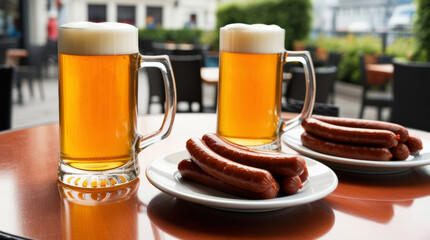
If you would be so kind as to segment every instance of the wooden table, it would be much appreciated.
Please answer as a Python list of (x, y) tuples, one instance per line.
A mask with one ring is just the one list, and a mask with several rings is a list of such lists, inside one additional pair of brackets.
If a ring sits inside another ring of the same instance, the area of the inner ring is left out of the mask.
[(201, 77), (204, 83), (211, 84), (209, 85), (214, 85), (218, 84), (219, 78), (219, 68), (217, 67), (202, 67), (201, 70)]
[(392, 81), (394, 70), (394, 68), (393, 64), (367, 64), (366, 67), (366, 72), (367, 82), (371, 85), (381, 85)]
[[(413, 169), (402, 173), (386, 175), (363, 175), (338, 172), (339, 184), (336, 190), (326, 198), (304, 205), (270, 212), (256, 213), (241, 213), (218, 210), (181, 200), (161, 192), (150, 184), (145, 176), (144, 170), (150, 161), (169, 153), (184, 150), (185, 141), (192, 137), (201, 137), (203, 133), (215, 131), (216, 121), (216, 114), (178, 114), (170, 137), (140, 152), (139, 160), (142, 171), (139, 180), (128, 186), (108, 192), (95, 190), (91, 192), (75, 191), (63, 188), (57, 184), (58, 135), (58, 124), (50, 124), (0, 133), (0, 232), (39, 239), (239, 239), (430, 239), (430, 166)], [(159, 127), (162, 117), (159, 115), (139, 116), (138, 123), (139, 132), (143, 134)], [(430, 139), (430, 133), (418, 131), (413, 132), (423, 138)], [(284, 151), (291, 151), (284, 146)]]
[(20, 63), (20, 59), (28, 57), (28, 51), (25, 49), (18, 49), (12, 48), (14, 49), (7, 49), (6, 52), (6, 63), (7, 65), (18, 66)]

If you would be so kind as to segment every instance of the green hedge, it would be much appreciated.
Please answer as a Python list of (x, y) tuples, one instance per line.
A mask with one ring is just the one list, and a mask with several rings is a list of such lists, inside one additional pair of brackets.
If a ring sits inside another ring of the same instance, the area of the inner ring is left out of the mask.
[(275, 24), (285, 29), (285, 47), (288, 49), (292, 49), (294, 41), (306, 39), (311, 29), (312, 17), (311, 13), (312, 7), (310, 0), (267, 0), (265, 1), (253, 1), (247, 4), (241, 3), (235, 3), (224, 5), (219, 7), (216, 14), (217, 20), (216, 30), (217, 34), (212, 45), (214, 48), (218, 48), (219, 34), (219, 28), (231, 23), (243, 23), (252, 24), (256, 23), (271, 24)]
[(166, 29), (160, 28), (154, 29), (150, 29), (144, 28), (146, 29), (139, 29), (139, 38), (148, 38), (154, 41), (158, 42), (162, 42), (169, 41), (177, 43), (200, 43), (200, 38), (202, 34), (202, 31), (197, 29), (190, 29), (186, 28), (180, 29)]
[[(343, 52), (342, 60), (339, 65), (338, 74), (338, 80), (355, 83), (360, 83), (361, 79), (359, 64), (359, 56), (361, 53), (366, 54), (382, 54), (382, 45), (380, 37), (366, 36), (357, 37), (353, 34), (350, 34), (346, 37), (329, 38), (322, 35), (315, 39), (307, 41), (306, 44), (323, 47), (328, 52), (334, 51), (335, 52)], [(386, 54), (395, 57), (396, 59), (400, 59), (408, 61), (414, 57), (413, 54), (417, 48), (417, 43), (415, 38), (411, 37), (406, 38), (404, 37), (397, 37), (392, 45), (387, 46), (386, 50)]]
[(413, 60), (418, 61), (425, 61), (430, 62), (430, 0), (418, 0), (417, 3), (417, 14), (416, 12), (417, 18), (414, 24), (414, 31), (417, 42), (418, 47), (413, 57)]
[(316, 39), (306, 41), (306, 44), (322, 47), (328, 52), (341, 52), (343, 53), (341, 61), (338, 67), (338, 79), (342, 81), (355, 83), (359, 83), (361, 79), (359, 64), (359, 57), (360, 53), (369, 54), (380, 53), (382, 50), (382, 46), (380, 38), (369, 36), (357, 37), (353, 34), (349, 34), (348, 36), (344, 37), (329, 38), (321, 35)]

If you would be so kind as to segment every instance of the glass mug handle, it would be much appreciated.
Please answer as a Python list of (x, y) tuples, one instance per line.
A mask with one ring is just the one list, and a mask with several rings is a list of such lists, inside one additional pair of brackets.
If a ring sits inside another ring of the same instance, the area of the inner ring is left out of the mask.
[(300, 114), (294, 118), (287, 121), (282, 120), (282, 124), (281, 131), (284, 132), (289, 130), (295, 127), (300, 124), (305, 118), (309, 117), (312, 113), (315, 101), (315, 93), (316, 93), (315, 89), (316, 85), (315, 78), (315, 74), (311, 57), (308, 51), (286, 51), (287, 56), (284, 62), (298, 62), (302, 63), (304, 70), (306, 86), (306, 93), (304, 102), (302, 110)]
[(169, 57), (167, 55), (153, 56), (146, 56), (140, 55), (140, 68), (147, 67), (154, 67), (159, 68), (162, 74), (165, 88), (166, 104), (164, 118), (161, 127), (156, 131), (146, 135), (142, 136), (139, 135), (139, 139), (136, 147), (136, 151), (139, 152), (145, 148), (167, 137), (170, 133), (172, 129), (175, 116), (176, 112), (176, 107), (177, 101), (175, 81)]

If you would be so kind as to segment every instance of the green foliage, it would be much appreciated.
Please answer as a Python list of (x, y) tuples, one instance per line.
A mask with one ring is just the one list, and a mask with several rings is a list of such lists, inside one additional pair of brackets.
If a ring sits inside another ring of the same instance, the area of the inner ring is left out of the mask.
[(150, 29), (144, 28), (146, 29), (139, 29), (139, 38), (149, 38), (157, 42), (162, 42), (169, 41), (177, 43), (199, 43), (201, 35), (202, 35), (202, 31), (197, 29), (189, 29), (187, 28), (171, 30), (173, 29), (164, 29), (160, 28), (154, 29)]
[[(226, 5), (219, 7), (216, 14), (217, 18), (217, 27), (216, 25), (217, 36), (213, 41), (219, 41), (219, 28), (231, 23), (243, 23), (252, 24), (256, 23), (271, 24), (275, 24), (286, 30), (285, 31), (285, 45), (287, 49), (292, 49), (294, 41), (306, 39), (311, 29), (312, 16), (311, 14), (312, 6), (310, 0), (268, 0), (264, 1), (256, 1), (246, 4), (235, 3)], [(213, 44), (217, 46), (218, 42)]]
[(218, 45), (217, 38), (218, 37), (216, 33), (216, 31), (203, 31), (200, 38), (200, 43), (203, 44), (210, 46), (210, 49), (213, 50), (218, 49)]
[[(361, 53), (366, 54), (382, 54), (382, 43), (380, 37), (366, 36), (358, 37), (352, 34), (345, 37), (329, 38), (321, 35), (317, 38), (306, 42), (306, 44), (323, 47), (328, 52), (343, 52), (342, 60), (339, 65), (338, 74), (339, 80), (355, 83), (359, 83), (361, 78), (359, 67), (359, 56)], [(397, 37), (393, 43), (386, 48), (386, 54), (394, 57), (399, 60), (409, 61), (413, 59), (416, 60), (418, 56), (413, 54), (417, 48), (417, 43), (415, 38), (411, 37)], [(423, 59), (422, 55), (420, 59)]]
[(423, 58), (425, 61), (430, 62), (430, 0), (417, 0), (417, 18), (414, 27), (415, 36), (417, 41), (418, 48), (414, 56), (414, 60), (417, 61)]
[(407, 61), (411, 59), (415, 50), (416, 48), (417, 50), (416, 42), (415, 38), (411, 37), (399, 37), (394, 40), (394, 43), (388, 46), (387, 46), (386, 50), (387, 54), (395, 57), (395, 58)]
[(342, 81), (350, 82), (355, 83), (359, 83), (361, 79), (359, 61), (359, 56), (361, 53), (366, 54), (370, 54), (381, 53), (382, 48), (382, 44), (380, 39), (369, 35), (367, 36), (357, 37), (353, 34), (349, 34), (347, 37), (331, 38), (327, 38), (321, 35), (316, 41), (311, 44), (325, 48), (327, 52), (343, 52), (342, 59), (338, 67), (338, 78)]

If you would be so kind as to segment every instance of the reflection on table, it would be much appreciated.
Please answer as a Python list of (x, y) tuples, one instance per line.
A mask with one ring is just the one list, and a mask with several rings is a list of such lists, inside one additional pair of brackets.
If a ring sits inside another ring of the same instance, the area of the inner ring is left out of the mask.
[[(270, 212), (250, 213), (231, 212), (211, 208), (182, 200), (163, 193), (150, 184), (145, 175), (145, 168), (151, 162), (164, 155), (184, 150), (186, 140), (193, 137), (201, 137), (204, 133), (216, 131), (216, 114), (199, 114), (178, 114), (171, 135), (166, 139), (143, 150), (139, 156), (139, 161), (142, 171), (137, 182), (116, 189), (84, 190), (65, 188), (57, 183), (57, 167), (59, 143), (58, 138), (58, 124), (51, 124), (0, 133), (0, 216), (0, 232), (36, 239), (88, 238), (95, 239), (283, 239), (291, 238), (312, 239), (318, 238), (333, 239), (427, 239), (430, 234), (428, 227), (430, 211), (430, 166), (415, 168), (397, 174), (379, 175), (369, 175), (336, 171), (339, 179), (339, 184), (336, 190), (326, 198), (307, 204)], [(138, 117), (138, 131), (142, 134), (148, 133), (159, 127), (163, 115), (146, 115)], [(426, 139), (430, 139), (430, 133), (410, 130), (412, 133)], [(284, 145), (282, 151), (295, 152)]]

